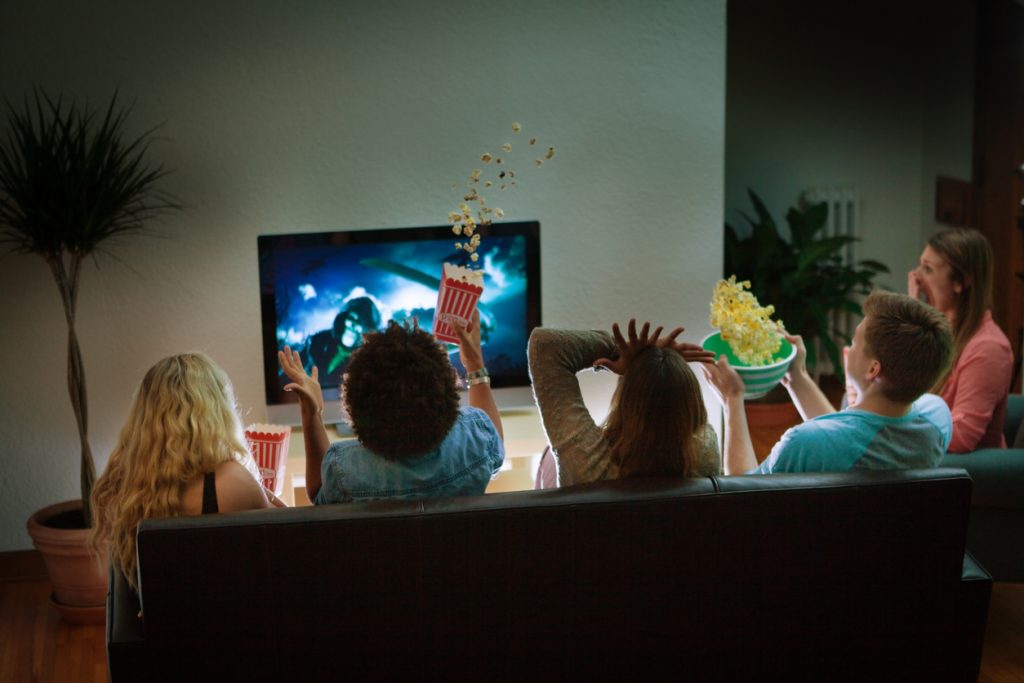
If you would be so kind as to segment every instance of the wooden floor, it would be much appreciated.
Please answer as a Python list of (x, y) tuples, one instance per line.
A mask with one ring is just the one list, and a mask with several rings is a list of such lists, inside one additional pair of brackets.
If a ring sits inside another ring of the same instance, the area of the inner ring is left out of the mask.
[[(101, 683), (107, 680), (103, 625), (76, 626), (63, 623), (49, 602), (50, 586), (38, 556), (33, 550), (22, 553), (0, 553), (0, 681), (58, 683), (83, 681)], [(1024, 584), (999, 583), (994, 585), (979, 681), (983, 683), (1024, 683)]]

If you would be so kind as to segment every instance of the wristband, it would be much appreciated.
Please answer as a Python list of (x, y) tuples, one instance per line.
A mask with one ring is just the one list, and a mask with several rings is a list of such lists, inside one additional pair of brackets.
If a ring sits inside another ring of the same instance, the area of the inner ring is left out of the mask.
[(486, 368), (484, 367), (466, 374), (466, 383), (468, 387), (474, 386), (478, 384), (490, 384), (490, 379), (489, 374)]

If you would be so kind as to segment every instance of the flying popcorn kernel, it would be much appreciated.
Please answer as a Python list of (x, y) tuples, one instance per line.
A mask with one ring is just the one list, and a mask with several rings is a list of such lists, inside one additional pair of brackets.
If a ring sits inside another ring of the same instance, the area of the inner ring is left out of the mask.
[[(514, 151), (512, 141), (501, 142), (499, 148), (503, 156), (497, 156), (486, 150), (480, 156), (480, 161), (484, 164), (494, 164), (500, 167), (493, 173), (488, 173), (478, 168), (472, 169), (467, 180), (463, 181), (462, 201), (457, 210), (449, 212), (448, 216), (454, 235), (465, 236), (468, 240), (454, 243), (465, 255), (459, 262), (466, 266), (470, 256), (475, 262), (479, 258), (476, 252), (481, 244), (481, 235), (475, 231), (481, 226), (488, 226), (492, 224), (492, 218), (504, 218), (504, 210), (488, 208), (486, 198), (477, 191), (480, 186), (489, 191), (497, 187), (501, 192), (516, 187), (516, 172), (507, 166), (515, 165), (517, 161), (510, 156)], [(554, 147), (546, 147), (546, 153), (534, 161), (538, 168), (554, 156)], [(512, 122), (511, 127), (513, 134), (519, 134), (524, 130), (520, 122)], [(533, 146), (538, 144), (537, 137), (529, 137), (529, 145)]]

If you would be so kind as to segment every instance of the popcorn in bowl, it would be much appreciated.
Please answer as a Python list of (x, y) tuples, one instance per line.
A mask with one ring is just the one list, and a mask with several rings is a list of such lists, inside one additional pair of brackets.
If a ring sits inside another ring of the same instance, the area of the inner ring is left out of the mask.
[(774, 309), (771, 305), (762, 307), (749, 291), (750, 283), (746, 281), (737, 282), (734, 275), (727, 280), (719, 280), (715, 287), (711, 304), (711, 325), (721, 329), (703, 338), (702, 347), (716, 353), (716, 357), (724, 355), (743, 380), (745, 386), (744, 399), (761, 398), (780, 382), (796, 354), (796, 348), (781, 336), (782, 323), (770, 319)]
[(746, 365), (751, 366), (765, 365), (773, 362), (773, 356), (781, 348), (782, 338), (779, 334), (781, 322), (770, 320), (775, 308), (770, 305), (762, 307), (750, 291), (750, 281), (737, 282), (734, 274), (728, 280), (719, 280), (715, 286), (711, 303), (710, 324), (721, 331), (721, 338), (728, 343), (736, 357)]

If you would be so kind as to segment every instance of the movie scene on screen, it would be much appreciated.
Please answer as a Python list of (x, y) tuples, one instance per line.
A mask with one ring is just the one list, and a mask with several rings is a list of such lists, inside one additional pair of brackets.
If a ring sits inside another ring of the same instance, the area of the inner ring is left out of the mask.
[[(276, 364), (276, 351), (287, 346), (298, 351), (308, 372), (317, 366), (322, 387), (340, 386), (348, 360), (368, 333), (384, 328), (391, 320), (431, 330), (443, 263), (459, 262), (465, 255), (454, 253), (450, 225), (424, 228), (260, 236), (260, 274), (264, 327), (265, 356), (272, 356), (276, 378), (275, 394), (288, 382)], [(492, 377), (517, 382), (528, 374), (525, 351), (528, 335), (538, 321), (539, 285), (536, 272), (531, 275), (529, 252), (536, 249), (537, 231), (522, 229), (537, 223), (505, 225), (494, 224), (477, 261), (484, 274), (484, 289), (478, 305), (485, 362)], [(446, 345), (453, 365), (462, 372), (457, 346)], [(273, 348), (268, 345), (272, 327)]]

